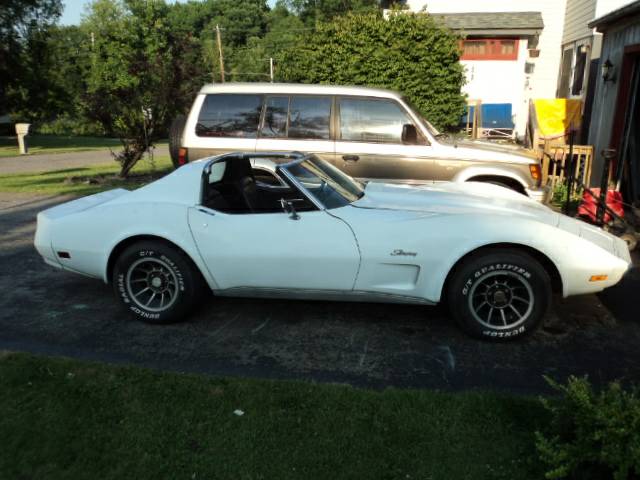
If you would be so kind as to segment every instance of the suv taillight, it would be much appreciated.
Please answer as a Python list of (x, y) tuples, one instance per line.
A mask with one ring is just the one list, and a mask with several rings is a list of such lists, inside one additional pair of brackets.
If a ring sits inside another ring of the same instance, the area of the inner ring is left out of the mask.
[(180, 148), (178, 154), (178, 164), (181, 165), (185, 165), (187, 162), (187, 149), (185, 148)]

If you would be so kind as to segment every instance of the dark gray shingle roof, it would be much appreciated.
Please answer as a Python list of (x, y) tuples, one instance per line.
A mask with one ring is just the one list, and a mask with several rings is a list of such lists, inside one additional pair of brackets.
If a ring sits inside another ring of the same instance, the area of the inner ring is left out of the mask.
[(540, 12), (470, 12), (468, 13), (460, 13), (430, 14), (434, 17), (442, 19), (447, 26), (454, 30), (468, 31), (487, 30), (517, 30), (521, 29), (534, 30), (538, 30), (543, 29), (544, 25), (542, 17)]

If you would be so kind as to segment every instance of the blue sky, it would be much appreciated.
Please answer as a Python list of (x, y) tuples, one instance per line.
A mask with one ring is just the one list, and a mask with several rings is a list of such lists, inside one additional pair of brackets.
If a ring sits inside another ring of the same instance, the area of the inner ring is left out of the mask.
[[(63, 0), (64, 6), (64, 11), (60, 21), (61, 25), (71, 25), (78, 24), (84, 11), (87, 4), (91, 3), (91, 0)], [(275, 2), (275, 0), (268, 0), (269, 5), (273, 5)], [(172, 2), (175, 0), (167, 0)]]

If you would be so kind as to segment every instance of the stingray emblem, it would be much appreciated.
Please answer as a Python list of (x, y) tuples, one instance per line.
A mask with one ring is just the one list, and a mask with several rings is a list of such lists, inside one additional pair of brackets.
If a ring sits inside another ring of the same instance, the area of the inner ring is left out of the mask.
[(392, 251), (390, 255), (393, 256), (409, 256), (413, 257), (417, 256), (417, 253), (415, 252), (407, 252), (402, 249), (397, 249), (393, 251)]

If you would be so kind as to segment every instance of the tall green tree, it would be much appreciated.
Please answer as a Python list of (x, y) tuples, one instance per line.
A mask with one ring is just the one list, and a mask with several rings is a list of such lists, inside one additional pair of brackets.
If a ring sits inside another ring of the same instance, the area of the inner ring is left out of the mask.
[[(266, 16), (267, 31), (262, 37), (256, 36), (249, 39), (246, 45), (230, 49), (231, 69), (231, 81), (264, 81), (270, 78), (270, 58), (276, 58), (280, 53), (298, 42), (300, 33), (307, 30), (298, 16), (290, 12), (283, 1), (279, 1)], [(278, 65), (274, 64), (275, 80), (278, 81)]]
[(30, 66), (34, 65), (39, 59), (47, 56), (46, 32), (58, 21), (62, 11), (62, 5), (61, 0), (3, 0), (0, 9), (0, 114), (9, 112), (29, 101), (27, 92), (24, 88), (35, 80), (33, 68), (25, 68), (26, 62), (33, 60)]
[(287, 7), (293, 12), (307, 25), (313, 25), (319, 22), (324, 22), (329, 21), (337, 17), (343, 16), (349, 13), (372, 13), (380, 8), (380, 0), (286, 0)]
[(91, 61), (87, 81), (87, 89), (83, 103), (85, 116), (103, 124), (107, 131), (121, 139), (123, 150), (116, 158), (121, 164), (121, 176), (126, 176), (151, 144), (159, 139), (177, 108), (175, 94), (174, 56), (170, 42), (170, 25), (167, 20), (168, 6), (163, 0), (98, 0), (92, 4), (91, 11), (83, 26), (93, 34)]
[(293, 82), (356, 85), (389, 88), (403, 92), (434, 125), (444, 128), (456, 125), (463, 111), (465, 101), (461, 91), (464, 80), (463, 68), (459, 62), (458, 38), (440, 22), (428, 15), (394, 12), (387, 20), (379, 14), (353, 14), (318, 25), (317, 30), (302, 34), (297, 44), (284, 51), (278, 58), (279, 78)]
[(12, 106), (11, 111), (18, 118), (38, 123), (46, 122), (65, 115), (77, 117), (78, 111), (77, 106), (84, 89), (89, 50), (87, 46), (89, 39), (77, 26), (51, 26), (44, 30), (35, 29), (30, 31), (22, 46), (22, 59), (20, 65), (20, 82), (12, 84), (7, 94)]

